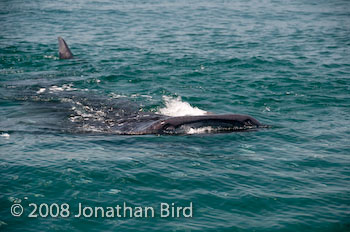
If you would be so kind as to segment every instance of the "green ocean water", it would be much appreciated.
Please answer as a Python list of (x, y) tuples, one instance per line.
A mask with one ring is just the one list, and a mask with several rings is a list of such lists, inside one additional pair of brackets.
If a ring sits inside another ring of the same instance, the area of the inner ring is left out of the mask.
[[(350, 231), (350, 14), (350, 1), (305, 0), (287, 1), (278, 0), (228, 1), (221, 0), (205, 1), (144, 1), (140, 0), (122, 1), (103, 0), (51, 1), (1, 0), (0, 6), (0, 231), (296, 231)], [(272, 128), (246, 132), (210, 134), (125, 136), (100, 131), (101, 117), (112, 107), (136, 108), (143, 112), (185, 112), (189, 109), (199, 109), (218, 114), (233, 113), (250, 115)], [(79, 203), (87, 207), (114, 207), (125, 204), (131, 207), (153, 207), (155, 212), (154, 217), (108, 217), (104, 216), (77, 217)], [(161, 203), (183, 207), (192, 206), (192, 217), (161, 217)], [(58, 60), (58, 35), (66, 40), (75, 56), (73, 60)], [(16, 204), (23, 206), (23, 215), (16, 217), (11, 214), (11, 207)], [(68, 203), (70, 215), (66, 217), (64, 208)], [(54, 210), (48, 216), (45, 204)], [(34, 209), (36, 203), (35, 217), (28, 216)], [(73, 121), (78, 118), (82, 123), (77, 126)]]

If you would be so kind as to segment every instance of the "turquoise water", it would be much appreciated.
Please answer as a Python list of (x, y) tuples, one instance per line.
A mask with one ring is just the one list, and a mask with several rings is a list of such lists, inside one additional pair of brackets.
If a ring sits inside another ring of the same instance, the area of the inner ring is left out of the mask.
[[(0, 223), (0, 231), (312, 231), (350, 231), (350, 225), (350, 5), (349, 1), (300, 0), (294, 1), (218, 1), (110, 1), (32, 1), (0, 1), (0, 4)], [(171, 136), (165, 135), (124, 136), (99, 131), (100, 117), (111, 107), (125, 107), (147, 112), (186, 112), (199, 109), (215, 113), (236, 113), (250, 115), (272, 128), (249, 132)], [(125, 203), (132, 207), (154, 207), (155, 217), (74, 217), (78, 212), (79, 203), (89, 207), (114, 207)], [(44, 204), (63, 207), (68, 203), (70, 215), (51, 216), (43, 217), (36, 211), (37, 218), (28, 217), (35, 207)], [(192, 217), (161, 217), (160, 203), (185, 207), (192, 205)], [(57, 35), (65, 38), (75, 56), (72, 60), (58, 60)], [(18, 217), (12, 216), (10, 209), (15, 204), (20, 204), (25, 211)]]

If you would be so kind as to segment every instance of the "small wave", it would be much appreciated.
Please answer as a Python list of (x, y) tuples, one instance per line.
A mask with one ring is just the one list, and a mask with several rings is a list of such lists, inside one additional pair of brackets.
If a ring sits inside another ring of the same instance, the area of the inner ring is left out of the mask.
[(120, 98), (124, 98), (128, 96), (124, 95), (122, 95), (114, 93), (110, 93), (109, 96), (112, 98), (116, 98), (116, 99)]
[(0, 137), (6, 138), (4, 139), (9, 139), (10, 137), (11, 136), (7, 133), (2, 133), (1, 132)]
[(72, 91), (77, 90), (76, 88), (72, 88), (73, 84), (63, 84), (61, 87), (54, 85), (48, 88), (49, 89), (45, 88), (41, 88), (35, 93), (40, 94), (41, 94), (47, 91), (47, 90), (51, 93), (66, 91)]
[(35, 93), (40, 94), (46, 91), (46, 88), (41, 88)]
[(76, 90), (76, 88), (72, 88), (73, 85), (71, 84), (65, 84), (60, 87), (54, 85), (49, 88), (50, 92), (54, 92), (67, 91), (71, 91)]
[(163, 96), (163, 99), (165, 103), (165, 107), (164, 108), (160, 108), (157, 113), (169, 116), (177, 116), (196, 115), (204, 115), (208, 114), (208, 112), (200, 109), (197, 107), (193, 107), (187, 102), (183, 102), (181, 98), (182, 97), (172, 98), (168, 96)]
[(58, 60), (59, 58), (59, 57), (51, 55), (44, 55), (44, 58), (49, 59)]

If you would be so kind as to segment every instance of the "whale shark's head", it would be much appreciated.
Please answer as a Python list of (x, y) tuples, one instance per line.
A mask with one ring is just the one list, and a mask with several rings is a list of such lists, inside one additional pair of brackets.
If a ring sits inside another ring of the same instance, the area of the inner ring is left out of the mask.
[(251, 117), (246, 115), (229, 114), (227, 115), (213, 115), (191, 116), (172, 117), (164, 119), (159, 120), (154, 123), (148, 127), (142, 132), (152, 134), (182, 134), (205, 133), (218, 133), (223, 132), (244, 131), (258, 128), (258, 127), (262, 126), (257, 120)]

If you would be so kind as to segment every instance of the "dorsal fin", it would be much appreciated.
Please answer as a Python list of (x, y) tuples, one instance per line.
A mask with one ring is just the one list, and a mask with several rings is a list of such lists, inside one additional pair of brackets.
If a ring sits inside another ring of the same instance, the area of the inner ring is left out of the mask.
[(58, 37), (59, 47), (59, 58), (62, 59), (69, 59), (73, 58), (73, 55), (64, 39), (62, 37)]

